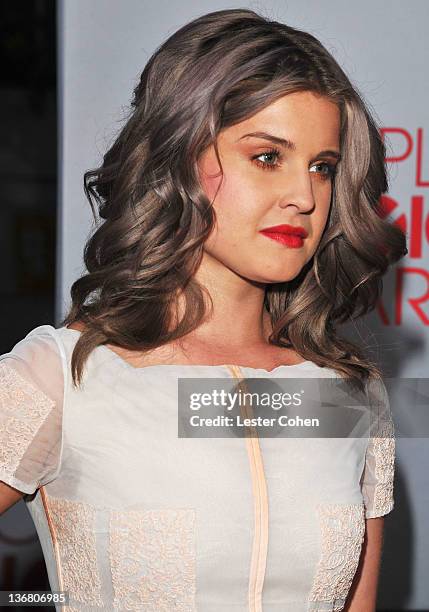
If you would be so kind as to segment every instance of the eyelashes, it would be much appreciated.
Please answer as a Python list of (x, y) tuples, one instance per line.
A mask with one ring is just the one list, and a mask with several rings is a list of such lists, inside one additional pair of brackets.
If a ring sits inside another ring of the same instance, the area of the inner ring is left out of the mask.
[[(257, 155), (252, 157), (252, 161), (259, 167), (264, 170), (273, 171), (282, 164), (276, 163), (272, 163), (262, 162), (259, 158), (263, 156), (269, 157), (269, 156), (277, 158), (277, 160), (281, 161), (282, 157), (281, 151), (276, 148), (271, 148)], [(326, 180), (334, 178), (337, 170), (336, 165), (326, 162), (320, 162), (315, 166), (321, 166), (325, 168), (325, 172), (322, 172), (321, 175), (322, 180)]]
[(274, 164), (262, 162), (257, 158), (264, 156), (270, 156), (275, 157), (280, 160), (282, 158), (281, 153), (277, 148), (271, 148), (257, 155), (252, 157), (252, 160), (254, 160), (255, 164), (265, 170), (273, 170), (281, 164)]

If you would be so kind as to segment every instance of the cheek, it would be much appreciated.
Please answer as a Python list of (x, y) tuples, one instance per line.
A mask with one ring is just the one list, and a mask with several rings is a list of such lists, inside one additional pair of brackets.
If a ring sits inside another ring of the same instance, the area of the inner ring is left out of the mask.
[(249, 227), (257, 221), (258, 208), (256, 204), (258, 200), (255, 196), (255, 190), (250, 186), (248, 181), (238, 173), (235, 173), (230, 170), (224, 178), (215, 171), (219, 168), (214, 164), (206, 164), (204, 174), (200, 174), (202, 187), (206, 195), (213, 204), (213, 208), (215, 212), (217, 221), (217, 233), (224, 233), (233, 229), (242, 231), (247, 227)]
[(260, 222), (261, 212), (255, 201), (255, 194), (247, 191), (244, 184), (240, 185), (238, 179), (225, 179), (216, 197), (213, 206), (216, 219), (213, 230), (205, 242), (205, 249), (209, 252), (225, 262), (238, 262), (249, 258), (249, 246), (254, 239)]
[(259, 225), (264, 213), (260, 202), (253, 191), (249, 189), (245, 182), (240, 183), (239, 178), (234, 178), (222, 186), (216, 198), (213, 206), (216, 216), (217, 234), (223, 238), (221, 239), (229, 242), (234, 241), (234, 237), (250, 237)]
[(317, 247), (325, 230), (329, 215), (330, 209), (330, 200), (325, 199), (325, 201), (319, 201), (318, 205), (316, 208), (314, 216), (311, 222), (313, 237), (311, 245), (311, 249), (314, 251)]
[(330, 209), (330, 205), (328, 201), (322, 206), (320, 208), (319, 214), (317, 217), (317, 222), (320, 228), (320, 231), (323, 232), (323, 230), (326, 224), (329, 214)]

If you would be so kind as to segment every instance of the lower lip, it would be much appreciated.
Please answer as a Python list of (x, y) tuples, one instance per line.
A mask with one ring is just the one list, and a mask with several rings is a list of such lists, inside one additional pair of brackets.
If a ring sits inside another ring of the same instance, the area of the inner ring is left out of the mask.
[(261, 232), (262, 234), (287, 246), (293, 248), (299, 248), (303, 246), (304, 240), (301, 236), (291, 234), (281, 233)]

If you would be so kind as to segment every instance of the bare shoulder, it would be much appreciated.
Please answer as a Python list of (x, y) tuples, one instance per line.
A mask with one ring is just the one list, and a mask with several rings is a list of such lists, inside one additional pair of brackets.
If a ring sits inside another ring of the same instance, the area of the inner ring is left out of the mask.
[(24, 493), (14, 488), (0, 480), (0, 515), (2, 514), (23, 497)]

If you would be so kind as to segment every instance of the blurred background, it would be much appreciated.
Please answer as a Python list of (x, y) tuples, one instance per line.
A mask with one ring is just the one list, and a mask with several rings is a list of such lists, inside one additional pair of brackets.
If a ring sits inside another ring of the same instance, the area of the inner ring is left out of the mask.
[[(429, 184), (429, 86), (427, 80), (429, 2), (417, 0), (405, 5), (402, 0), (362, 0), (358, 3), (330, 0), (329, 4), (313, 0), (270, 0), (254, 2), (226, 2), (218, 0), (187, 0), (182, 2), (138, 0), (20, 0), (0, 3), (2, 106), (0, 240), (1, 281), (0, 354), (7, 352), (33, 328), (43, 324), (57, 326), (67, 310), (71, 283), (84, 272), (82, 250), (92, 228), (92, 215), (83, 191), (83, 172), (98, 165), (128, 112), (132, 91), (147, 60), (156, 47), (180, 26), (201, 14), (226, 8), (252, 8), (268, 17), (315, 34), (336, 58), (367, 102), (378, 121), (386, 143), (390, 190), (381, 200), (387, 215), (407, 233), (409, 254), (385, 276), (383, 296), (374, 312), (343, 332), (364, 345), (388, 377), (427, 377), (429, 361), (429, 206), (427, 195)], [(429, 610), (429, 469), (429, 438), (398, 438), (395, 480), (395, 510), (385, 518), (385, 537), (377, 610)], [(21, 500), (0, 519), (1, 590), (49, 590), (42, 552), (25, 504)]]
[(57, 198), (57, 149), (56, 4), (54, 0), (22, 0), (15, 2), (1, 2), (0, 9), (1, 96), (2, 136), (0, 143), (2, 197), (0, 211), (0, 254), (2, 274), (0, 309), (0, 349), (4, 352), (16, 339), (18, 333), (44, 320), (54, 322), (55, 245)]
[[(0, 102), (2, 125), (0, 144), (0, 250), (1, 272), (0, 295), (0, 354), (9, 351), (13, 345), (31, 329), (44, 322), (55, 325), (55, 303), (57, 184), (57, 71), (56, 0), (18, 0), (0, 3), (0, 53), (1, 57)], [(49, 590), (44, 561), (38, 538), (24, 502), (20, 502), (0, 519), (0, 590)], [(40, 610), (53, 608), (37, 607), (32, 609)]]

